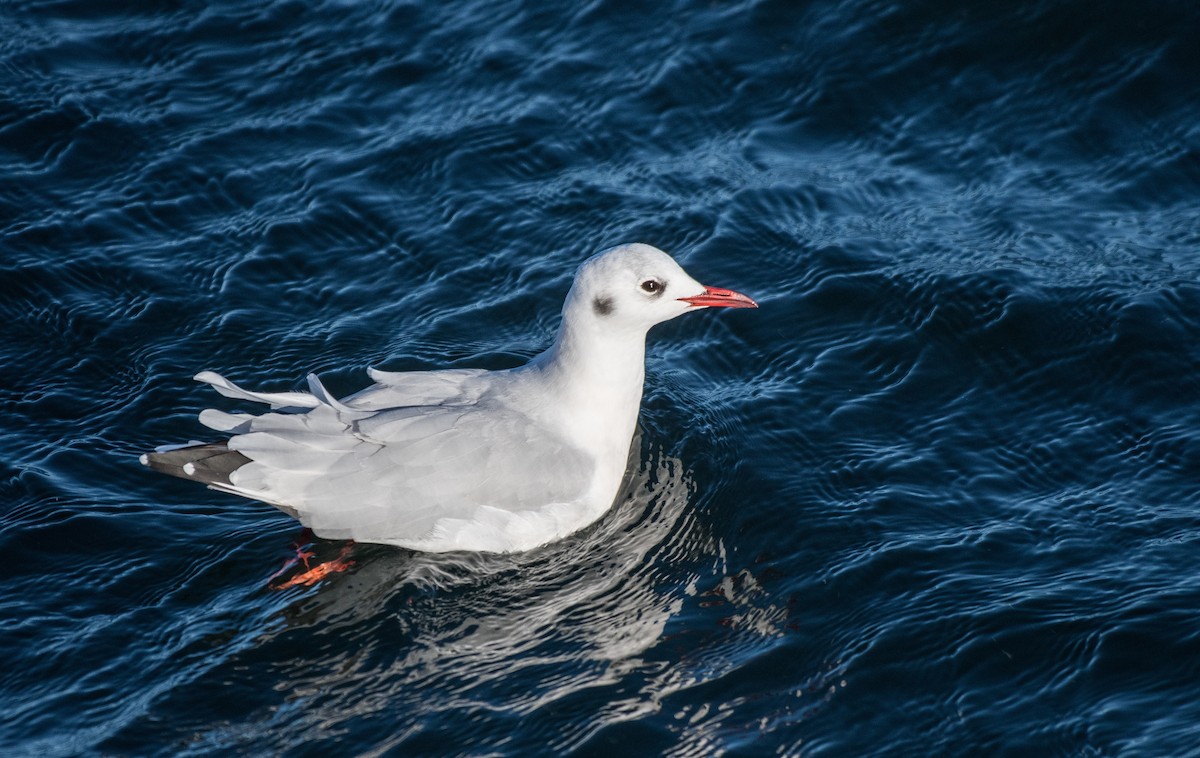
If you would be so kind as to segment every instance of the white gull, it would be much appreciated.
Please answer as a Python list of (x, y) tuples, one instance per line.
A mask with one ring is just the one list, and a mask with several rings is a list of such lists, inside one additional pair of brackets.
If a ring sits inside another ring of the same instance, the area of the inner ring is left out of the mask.
[(140, 458), (149, 468), (277, 506), (324, 538), (388, 544), (423, 551), (520, 552), (559, 539), (595, 521), (612, 506), (622, 482), (639, 413), (644, 380), (645, 336), (653, 325), (705, 307), (755, 308), (757, 303), (740, 293), (699, 284), (664, 252), (645, 244), (627, 244), (602, 252), (581, 264), (562, 310), (562, 322), (553, 345), (521, 367), (499, 371), (468, 369), (410, 372), (368, 371), (375, 384), (340, 401), (330, 395), (315, 375), (308, 375), (309, 392), (262, 393), (242, 389), (211, 370), (195, 376), (225, 396), (268, 404), (273, 410), (256, 415), (205, 409), (199, 417), (204, 426), (233, 436), (224, 442), (163, 447)]

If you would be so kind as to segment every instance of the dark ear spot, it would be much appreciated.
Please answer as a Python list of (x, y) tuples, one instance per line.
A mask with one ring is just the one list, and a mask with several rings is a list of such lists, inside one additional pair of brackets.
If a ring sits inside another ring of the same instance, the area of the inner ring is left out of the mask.
[(608, 316), (614, 311), (614, 303), (612, 297), (602, 296), (597, 296), (593, 301), (593, 308), (596, 314), (600, 316)]

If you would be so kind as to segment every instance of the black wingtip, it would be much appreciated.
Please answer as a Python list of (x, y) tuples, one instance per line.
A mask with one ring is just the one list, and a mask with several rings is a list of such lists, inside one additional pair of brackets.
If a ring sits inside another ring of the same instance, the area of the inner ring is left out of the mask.
[(217, 443), (201, 444), (147, 453), (140, 456), (141, 463), (155, 471), (180, 478), (207, 484), (231, 485), (230, 474), (251, 460), (237, 451), (230, 450), (224, 442)]

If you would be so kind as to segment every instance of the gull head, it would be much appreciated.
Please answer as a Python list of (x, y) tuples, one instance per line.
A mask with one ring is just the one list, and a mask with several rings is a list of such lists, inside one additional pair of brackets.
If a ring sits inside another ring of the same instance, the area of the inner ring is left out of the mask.
[(735, 291), (702, 285), (685, 272), (668, 254), (650, 245), (634, 243), (608, 249), (590, 258), (580, 266), (564, 307), (564, 318), (586, 320), (605, 327), (644, 332), (654, 325), (674, 318), (686, 312), (711, 307), (756, 308), (757, 304), (750, 298)]

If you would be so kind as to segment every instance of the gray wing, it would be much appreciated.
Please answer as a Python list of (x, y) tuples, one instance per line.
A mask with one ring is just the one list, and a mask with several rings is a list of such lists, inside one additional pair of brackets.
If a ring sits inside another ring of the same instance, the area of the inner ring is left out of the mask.
[(368, 372), (376, 384), (346, 398), (342, 402), (348, 407), (366, 410), (379, 410), (399, 407), (416, 406), (474, 404), (486, 389), (486, 382), (481, 379), (490, 372), (480, 369), (464, 369), (410, 372), (386, 372), (370, 368)]
[(505, 522), (504, 529), (520, 528), (549, 505), (571, 505), (584, 498), (593, 477), (593, 464), (588, 457), (554, 433), (509, 408), (483, 405), (429, 405), (371, 410), (332, 400), (315, 379), (311, 381), (317, 406), (303, 413), (273, 412), (255, 416), (208, 410), (201, 414), (203, 424), (234, 434), (227, 446), (251, 461), (229, 473), (228, 484), (214, 482), (211, 486), (282, 507), (323, 537), (415, 546), (489, 520)]

